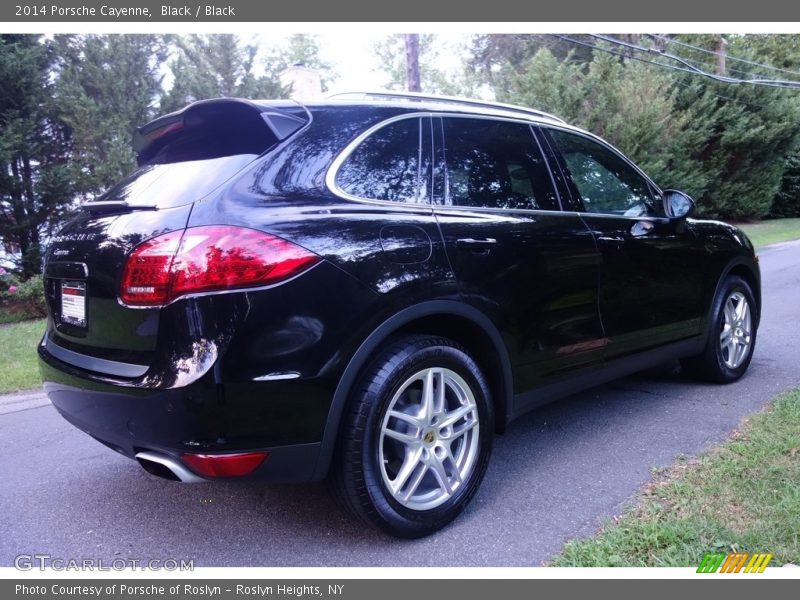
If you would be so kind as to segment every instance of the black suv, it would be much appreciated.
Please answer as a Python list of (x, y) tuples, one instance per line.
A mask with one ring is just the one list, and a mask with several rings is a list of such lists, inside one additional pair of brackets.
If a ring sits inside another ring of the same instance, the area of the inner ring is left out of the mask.
[(49, 322), (38, 351), (47, 395), (66, 420), (156, 475), (182, 481), (248, 477), (271, 481), (328, 481), (340, 501), (362, 519), (394, 535), (413, 538), (429, 534), (451, 521), (474, 496), (488, 465), (493, 436), (526, 411), (566, 394), (676, 358), (693, 374), (725, 384), (743, 375), (753, 354), (761, 304), (759, 271), (752, 244), (737, 227), (689, 218), (694, 202), (682, 192), (662, 190), (613, 146), (550, 115), (518, 107), (465, 100), (397, 94), (359, 94), (310, 103), (221, 99), (198, 102), (143, 126), (136, 135), (139, 168), (96, 201), (87, 203), (51, 244), (44, 270)]

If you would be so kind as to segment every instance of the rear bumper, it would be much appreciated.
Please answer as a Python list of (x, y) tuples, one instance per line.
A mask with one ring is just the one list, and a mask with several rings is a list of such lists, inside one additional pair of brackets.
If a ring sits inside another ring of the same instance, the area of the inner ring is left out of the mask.
[(309, 402), (291, 403), (306, 386), (295, 380), (289, 395), (279, 381), (233, 387), (236, 394), (226, 393), (226, 386), (215, 383), (211, 373), (185, 387), (166, 389), (144, 389), (114, 382), (83, 372), (53, 356), (43, 343), (38, 348), (40, 366), (46, 394), (60, 414), (73, 425), (112, 449), (132, 459), (140, 452), (153, 452), (179, 461), (183, 453), (219, 454), (249, 451), (268, 451), (270, 456), (247, 478), (273, 482), (304, 482), (312, 480), (320, 453), (322, 425), (308, 409)]

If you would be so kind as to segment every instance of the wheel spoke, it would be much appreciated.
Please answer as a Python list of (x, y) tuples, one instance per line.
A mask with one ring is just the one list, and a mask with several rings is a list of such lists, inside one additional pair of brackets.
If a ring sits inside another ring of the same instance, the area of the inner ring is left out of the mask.
[(441, 428), (455, 425), (460, 420), (473, 412), (475, 408), (471, 406), (459, 406), (459, 407), (445, 414), (441, 421), (436, 425)]
[(452, 452), (452, 448), (449, 444), (446, 449), (446, 456), (445, 458), (449, 460), (452, 466), (453, 473), (453, 477), (458, 483), (462, 483), (462, 480), (459, 466)]
[(446, 381), (445, 381), (444, 372), (441, 371), (437, 371), (437, 384), (435, 404), (434, 409), (436, 414), (444, 413), (445, 409)]
[(401, 432), (388, 428), (384, 428), (384, 435), (408, 445), (415, 443), (419, 441), (419, 435), (417, 434), (413, 435), (406, 433)]
[(451, 440), (455, 440), (462, 436), (474, 428), (478, 423), (477, 419), (470, 419), (460, 426), (458, 428), (454, 427), (451, 437)]
[(738, 367), (743, 361), (748, 350), (749, 345), (742, 340), (739, 344), (735, 354), (735, 358), (734, 367)]
[(738, 364), (738, 355), (740, 346), (735, 342), (729, 353), (728, 367), (732, 368), (736, 368)]
[(433, 369), (429, 369), (425, 374), (423, 382), (423, 386), (419, 418), (428, 424), (434, 413), (434, 402), (435, 372)]
[(388, 412), (388, 416), (408, 423), (420, 430), (423, 426), (423, 423), (418, 417), (401, 412), (392, 410)]
[(735, 313), (737, 321), (743, 321), (746, 316), (748, 311), (748, 307), (747, 302), (743, 296), (739, 301), (736, 307)]
[(736, 320), (736, 311), (733, 303), (733, 299), (731, 297), (726, 303), (724, 310), (725, 322), (728, 326), (733, 326)]
[(448, 495), (452, 494), (453, 490), (445, 469), (443, 464), (437, 457), (433, 456), (429, 465), (440, 485)]
[(410, 482), (403, 496), (403, 500), (407, 502), (413, 495), (416, 491), (429, 469), (428, 465), (420, 462), (416, 473)]
[(728, 344), (732, 337), (733, 329), (726, 323), (720, 336), (720, 342), (723, 348)]
[(414, 471), (420, 463), (420, 459), (422, 455), (422, 447), (406, 452), (403, 463), (400, 468), (396, 476), (391, 482), (392, 491), (396, 495), (398, 494)]
[(730, 338), (724, 346), (723, 345), (723, 350), (726, 349), (728, 350), (728, 361), (732, 360), (733, 355), (735, 351), (737, 344), (736, 340), (734, 338)]

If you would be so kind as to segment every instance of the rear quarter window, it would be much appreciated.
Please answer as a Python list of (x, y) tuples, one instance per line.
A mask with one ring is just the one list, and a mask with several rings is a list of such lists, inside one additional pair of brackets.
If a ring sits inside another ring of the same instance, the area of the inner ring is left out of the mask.
[(430, 127), (428, 118), (409, 117), (385, 125), (372, 133), (357, 146), (343, 161), (335, 175), (335, 186), (346, 194), (355, 198), (409, 203), (427, 203), (429, 198), (431, 161), (422, 139), (430, 139)]

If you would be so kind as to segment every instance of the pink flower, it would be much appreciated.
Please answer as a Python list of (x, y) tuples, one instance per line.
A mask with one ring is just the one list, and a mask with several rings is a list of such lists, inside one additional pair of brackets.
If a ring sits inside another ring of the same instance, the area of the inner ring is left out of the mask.
[(0, 275), (4, 275), (6, 274), (6, 270), (4, 268), (0, 267)]
[(10, 293), (16, 293), (18, 289), (17, 286), (11, 285), (13, 286), (9, 286), (8, 291)]

